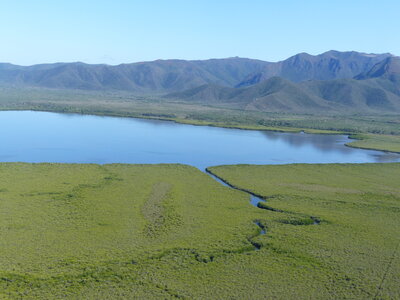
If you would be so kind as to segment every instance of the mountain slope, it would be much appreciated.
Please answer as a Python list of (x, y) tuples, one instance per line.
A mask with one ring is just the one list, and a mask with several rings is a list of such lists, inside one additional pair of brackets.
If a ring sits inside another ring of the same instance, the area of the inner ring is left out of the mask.
[(341, 52), (332, 50), (316, 56), (310, 55), (306, 53), (301, 53), (273, 65), (266, 65), (262, 71), (251, 74), (236, 86), (241, 87), (253, 85), (265, 80), (271, 77), (276, 76), (282, 77), (295, 82), (299, 82), (309, 80), (327, 80), (345, 78), (351, 78), (370, 69), (377, 63), (391, 56), (391, 54), (368, 54), (356, 52)]
[(204, 85), (198, 88), (192, 89), (179, 93), (172, 93), (164, 97), (169, 98), (176, 99), (204, 104), (213, 105), (252, 110), (271, 111), (278, 111), (295, 112), (307, 110), (313, 112), (325, 109), (330, 111), (334, 108), (328, 103), (321, 103), (320, 99), (299, 85), (279, 77), (273, 77), (258, 84), (247, 88), (230, 88), (213, 85)]
[(400, 112), (400, 100), (399, 96), (382, 87), (378, 81), (372, 79), (366, 80), (342, 79), (326, 81), (311, 81), (300, 84), (314, 95), (318, 97), (323, 101), (327, 102), (334, 103), (337, 108), (341, 108), (345, 111), (373, 113), (371, 112)]
[(263, 61), (240, 58), (231, 58), (202, 61), (162, 60), (130, 64), (124, 64), (116, 66), (102, 65), (90, 65), (82, 63), (62, 63), (24, 67), (7, 64), (0, 64), (0, 84), (7, 85), (22, 85), (53, 88), (97, 90), (119, 90), (141, 92), (160, 92), (181, 90), (191, 88), (210, 83), (228, 86), (234, 86), (250, 73), (259, 71), (268, 63)]
[(364, 72), (355, 77), (356, 79), (360, 79), (381, 78), (388, 79), (392, 81), (398, 81), (400, 73), (400, 57), (389, 57), (373, 66), (371, 69), (366, 72)]
[(237, 58), (201, 60), (159, 60), (114, 66), (106, 65), (92, 65), (81, 63), (62, 63), (37, 65), (26, 67), (7, 64), (0, 64), (0, 85), (40, 87), (62, 89), (127, 91), (139, 93), (151, 93), (156, 94), (180, 91), (197, 87), (206, 84), (215, 84), (228, 87), (241, 87), (253, 85), (272, 77), (279, 76), (291, 81), (298, 82), (311, 79), (324, 80), (342, 78), (351, 78), (370, 69), (373, 65), (387, 58), (390, 54), (373, 55), (354, 52), (346, 52), (331, 51), (315, 56), (303, 53), (296, 55), (284, 61), (275, 63), (251, 59)]
[(396, 81), (400, 74), (400, 58), (392, 57), (375, 65), (363, 75), (358, 76), (354, 79), (316, 80), (295, 83), (279, 77), (273, 77), (250, 87), (234, 88), (221, 87), (214, 85), (207, 85), (180, 93), (169, 94), (165, 97), (200, 103), (244, 109), (278, 112), (311, 113), (339, 112), (348, 113), (400, 112), (400, 81)]

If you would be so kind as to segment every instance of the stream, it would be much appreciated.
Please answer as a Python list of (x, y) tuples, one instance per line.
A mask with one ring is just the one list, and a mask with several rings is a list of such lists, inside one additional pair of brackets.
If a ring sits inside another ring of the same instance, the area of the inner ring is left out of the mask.
[[(259, 209), (266, 209), (277, 212), (284, 212), (284, 211), (277, 209), (260, 207), (259, 203), (266, 203), (266, 200), (262, 198), (262, 196), (255, 194), (248, 190), (236, 187), (232, 185), (228, 182), (214, 174), (207, 168), (203, 171), (216, 181), (226, 187), (247, 193), (250, 196), (249, 203), (253, 206)], [(256, 220), (252, 222), (259, 227), (260, 231), (258, 235), (265, 235), (267, 230), (265, 226)], [(254, 246), (255, 250), (261, 250), (262, 245), (251, 240), (255, 237), (247, 239)], [(312, 216), (309, 217), (313, 220), (313, 225), (319, 225), (321, 222), (319, 218)]]

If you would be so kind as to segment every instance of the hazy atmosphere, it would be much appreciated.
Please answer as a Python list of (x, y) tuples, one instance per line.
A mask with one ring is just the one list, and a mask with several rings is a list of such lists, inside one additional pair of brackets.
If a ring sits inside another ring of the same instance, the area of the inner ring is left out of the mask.
[[(389, 51), (394, 54), (400, 54), (400, 46), (396, 37), (400, 26), (400, 2), (396, 0), (383, 0), (378, 2), (370, 0), (304, 1), (287, 0), (275, 1), (254, 0), (248, 1), (228, 0), (214, 1), (208, 0), (198, 1), (171, 0), (139, 1), (134, 0), (98, 1), (54, 1), (46, 0), (30, 1), (26, 0), (16, 1), (5, 0), (0, 2), (0, 35), (2, 39), (2, 46), (0, 50), (0, 61), (23, 65), (45, 63), (82, 61), (88, 63), (100, 63), (115, 64), (162, 59), (202, 59), (240, 56), (270, 61), (282, 60), (297, 53), (306, 52), (315, 55), (332, 49), (343, 51), (352, 50), (370, 53), (383, 53)], [(379, 21), (378, 17), (383, 17), (385, 22)]]

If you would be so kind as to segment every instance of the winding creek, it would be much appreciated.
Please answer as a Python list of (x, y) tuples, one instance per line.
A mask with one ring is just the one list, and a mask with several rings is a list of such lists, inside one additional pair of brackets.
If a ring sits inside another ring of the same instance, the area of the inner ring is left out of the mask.
[(259, 195), (257, 195), (253, 193), (250, 191), (238, 188), (230, 184), (221, 178), (211, 172), (210, 170), (206, 169), (205, 172), (211, 177), (218, 182), (227, 187), (241, 191), (246, 193), (250, 195), (250, 204), (254, 206), (255, 207), (259, 208), (259, 203), (264, 203), (267, 201), (264, 199)]
[[(267, 201), (256, 195), (251, 192), (246, 190), (240, 189), (230, 184), (221, 178), (211, 172), (210, 170), (206, 169), (205, 172), (207, 174), (216, 181), (223, 185), (224, 186), (244, 192), (250, 195), (250, 204), (254, 206), (254, 207), (261, 208), (257, 205), (261, 202), (265, 203)], [(265, 235), (266, 233), (266, 228), (258, 221), (256, 220), (252, 222), (261, 229), (259, 229), (259, 234), (256, 236), (261, 235)], [(252, 241), (252, 238), (247, 239), (253, 246), (255, 250), (259, 250), (261, 249), (261, 245)]]
[[(361, 163), (384, 162), (400, 162), (400, 154), (346, 147), (345, 144), (351, 141), (346, 135), (326, 135), (243, 130), (201, 126), (186, 125), (165, 121), (125, 118), (26, 111), (1, 111), (0, 116), (0, 162), (16, 162), (93, 163), (99, 164), (116, 163), (144, 164), (177, 163), (191, 165), (200, 169), (225, 186), (243, 191), (250, 195), (250, 204), (256, 207), (274, 210), (261, 205), (265, 200), (260, 196), (246, 190), (236, 188), (207, 170), (209, 166), (232, 164), (279, 164), (302, 163)], [(265, 234), (266, 228), (257, 220), (253, 222), (260, 228), (260, 234)], [(260, 245), (249, 240), (256, 249), (260, 249)], [(315, 224), (319, 224), (318, 218), (311, 217)]]
[[(213, 173), (206, 167), (205, 173), (224, 186), (247, 193), (250, 197), (249, 203), (253, 206), (260, 209), (266, 209), (277, 212), (284, 212), (284, 211), (266, 206), (259, 205), (261, 203), (266, 203), (266, 200), (260, 195), (258, 195), (248, 190), (236, 187), (231, 184), (225, 180), (219, 177)], [(260, 228), (259, 235), (265, 235), (267, 230), (265, 226), (264, 226), (257, 220), (252, 222)], [(312, 225), (319, 225), (321, 222), (319, 218), (312, 216), (308, 216), (312, 221)], [(255, 250), (261, 250), (261, 245), (252, 241), (251, 237), (248, 241), (254, 246)]]

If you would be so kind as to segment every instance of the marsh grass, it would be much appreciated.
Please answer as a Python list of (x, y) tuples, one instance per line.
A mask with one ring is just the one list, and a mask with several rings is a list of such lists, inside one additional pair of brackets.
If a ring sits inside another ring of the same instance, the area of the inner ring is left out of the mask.
[[(325, 288), (331, 291), (332, 298), (383, 298), (394, 299), (400, 297), (400, 289), (394, 278), (400, 278), (399, 234), (400, 226), (400, 164), (362, 164), (300, 165), (254, 166), (247, 165), (214, 167), (209, 169), (218, 176), (223, 178), (235, 186), (262, 195), (268, 201), (259, 205), (270, 208), (266, 221), (268, 232), (264, 247), (280, 254), (312, 263), (316, 267), (314, 276), (321, 279), (325, 274), (330, 278), (326, 283)], [(339, 297), (341, 288), (349, 289), (347, 293)], [(319, 226), (297, 226), (315, 224)]]
[[(398, 283), (400, 268), (399, 256), (400, 164), (249, 166), (225, 166), (209, 168), (217, 175), (232, 184), (261, 195), (267, 200), (266, 204), (278, 211), (260, 209), (249, 205), (249, 194), (225, 187), (193, 167), (181, 165), (103, 165), (2, 163), (0, 167), (0, 298), (75, 299), (147, 298), (279, 298), (398, 298), (400, 294)], [(314, 217), (321, 221), (319, 225), (310, 224)]]

